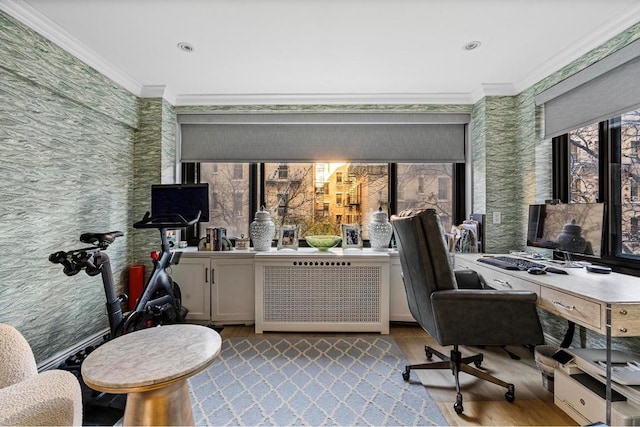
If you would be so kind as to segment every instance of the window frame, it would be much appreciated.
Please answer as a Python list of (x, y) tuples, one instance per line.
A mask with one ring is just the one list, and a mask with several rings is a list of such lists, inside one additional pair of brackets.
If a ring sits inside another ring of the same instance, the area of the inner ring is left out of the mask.
[[(451, 194), (452, 206), (452, 221), (456, 224), (461, 224), (466, 218), (466, 163), (452, 163), (452, 176), (449, 182)], [(249, 166), (249, 206), (250, 212), (256, 212), (260, 207), (265, 205), (265, 180), (258, 177), (265, 177), (265, 163), (254, 163), (248, 162)], [(398, 170), (398, 163), (387, 163), (388, 177), (388, 207), (390, 215), (397, 214), (398, 180), (397, 176)], [(182, 183), (196, 183), (200, 182), (200, 162), (181, 162)], [(350, 194), (343, 192), (343, 205)], [(197, 226), (192, 232), (198, 234)], [(345, 182), (345, 177), (343, 177), (343, 185)], [(251, 214), (249, 221), (251, 223)]]
[[(599, 144), (598, 155), (598, 202), (605, 204), (605, 214), (601, 258), (596, 258), (598, 263), (606, 265), (618, 272), (635, 276), (640, 276), (640, 257), (627, 256), (615, 253), (619, 237), (615, 235), (613, 224), (617, 224), (616, 209), (621, 203), (621, 182), (613, 173), (614, 166), (621, 164), (620, 151), (621, 139), (620, 116), (598, 123)], [(552, 138), (552, 199), (565, 203), (569, 203), (570, 173), (570, 148), (568, 133)], [(578, 260), (593, 261), (593, 257), (582, 256), (578, 254), (571, 254)]]

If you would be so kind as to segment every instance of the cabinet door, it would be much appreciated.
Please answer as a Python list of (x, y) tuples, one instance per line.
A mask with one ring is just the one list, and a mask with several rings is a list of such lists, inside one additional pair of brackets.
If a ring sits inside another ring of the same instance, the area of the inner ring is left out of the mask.
[(415, 322), (415, 320), (411, 314), (408, 305), (405, 288), (402, 277), (402, 272), (399, 258), (397, 256), (391, 258), (389, 289), (389, 299), (390, 301), (389, 316), (390, 321)]
[(179, 264), (171, 267), (170, 274), (173, 279), (180, 287), (182, 295), (182, 305), (188, 309), (187, 320), (210, 320), (211, 315), (210, 308), (211, 295), (210, 276), (210, 258), (193, 258), (181, 257)]
[(222, 261), (212, 261), (213, 281), (211, 302), (212, 312), (212, 321), (221, 324), (238, 323), (253, 324), (255, 320), (255, 292), (254, 259), (226, 259)]

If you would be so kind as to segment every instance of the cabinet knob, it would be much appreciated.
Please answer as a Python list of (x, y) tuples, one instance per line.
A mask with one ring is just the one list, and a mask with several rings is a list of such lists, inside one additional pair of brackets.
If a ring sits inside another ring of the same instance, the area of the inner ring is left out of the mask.
[(626, 333), (628, 330), (627, 328), (621, 327), (623, 328), (619, 328), (620, 332)]
[(622, 315), (626, 315), (628, 314), (627, 310), (623, 309), (621, 309), (619, 313)]

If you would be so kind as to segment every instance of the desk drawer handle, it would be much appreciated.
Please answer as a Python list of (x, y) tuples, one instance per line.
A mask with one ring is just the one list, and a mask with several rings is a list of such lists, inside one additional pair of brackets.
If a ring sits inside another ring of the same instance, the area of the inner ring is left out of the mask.
[(628, 329), (623, 327), (619, 329), (621, 333), (622, 332), (625, 333), (629, 330)]
[(627, 310), (623, 309), (621, 309), (620, 312), (621, 315), (626, 315), (628, 314)]
[(512, 285), (510, 285), (508, 281), (505, 281), (500, 279), (494, 278), (493, 281), (501, 285), (503, 285), (511, 289), (512, 289)]
[(575, 306), (573, 305), (566, 305), (559, 301), (552, 301), (553, 305), (554, 305), (561, 308), (566, 310), (571, 311), (575, 310)]

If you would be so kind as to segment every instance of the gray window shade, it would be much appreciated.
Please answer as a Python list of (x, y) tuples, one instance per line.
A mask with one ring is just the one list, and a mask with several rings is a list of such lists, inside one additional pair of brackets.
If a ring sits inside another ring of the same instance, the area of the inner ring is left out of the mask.
[(346, 113), (342, 114), (328, 113), (268, 114), (226, 114), (180, 115), (178, 119), (181, 133), (181, 161), (250, 162), (277, 161), (306, 161), (339, 160), (399, 162), (408, 161), (443, 162), (465, 162), (465, 127), (470, 118), (468, 114), (426, 114)]
[(636, 108), (640, 105), (640, 41), (636, 41), (541, 93), (535, 99), (537, 105), (544, 105), (545, 131), (545, 137), (549, 138), (560, 135), (577, 128), (611, 118)]

